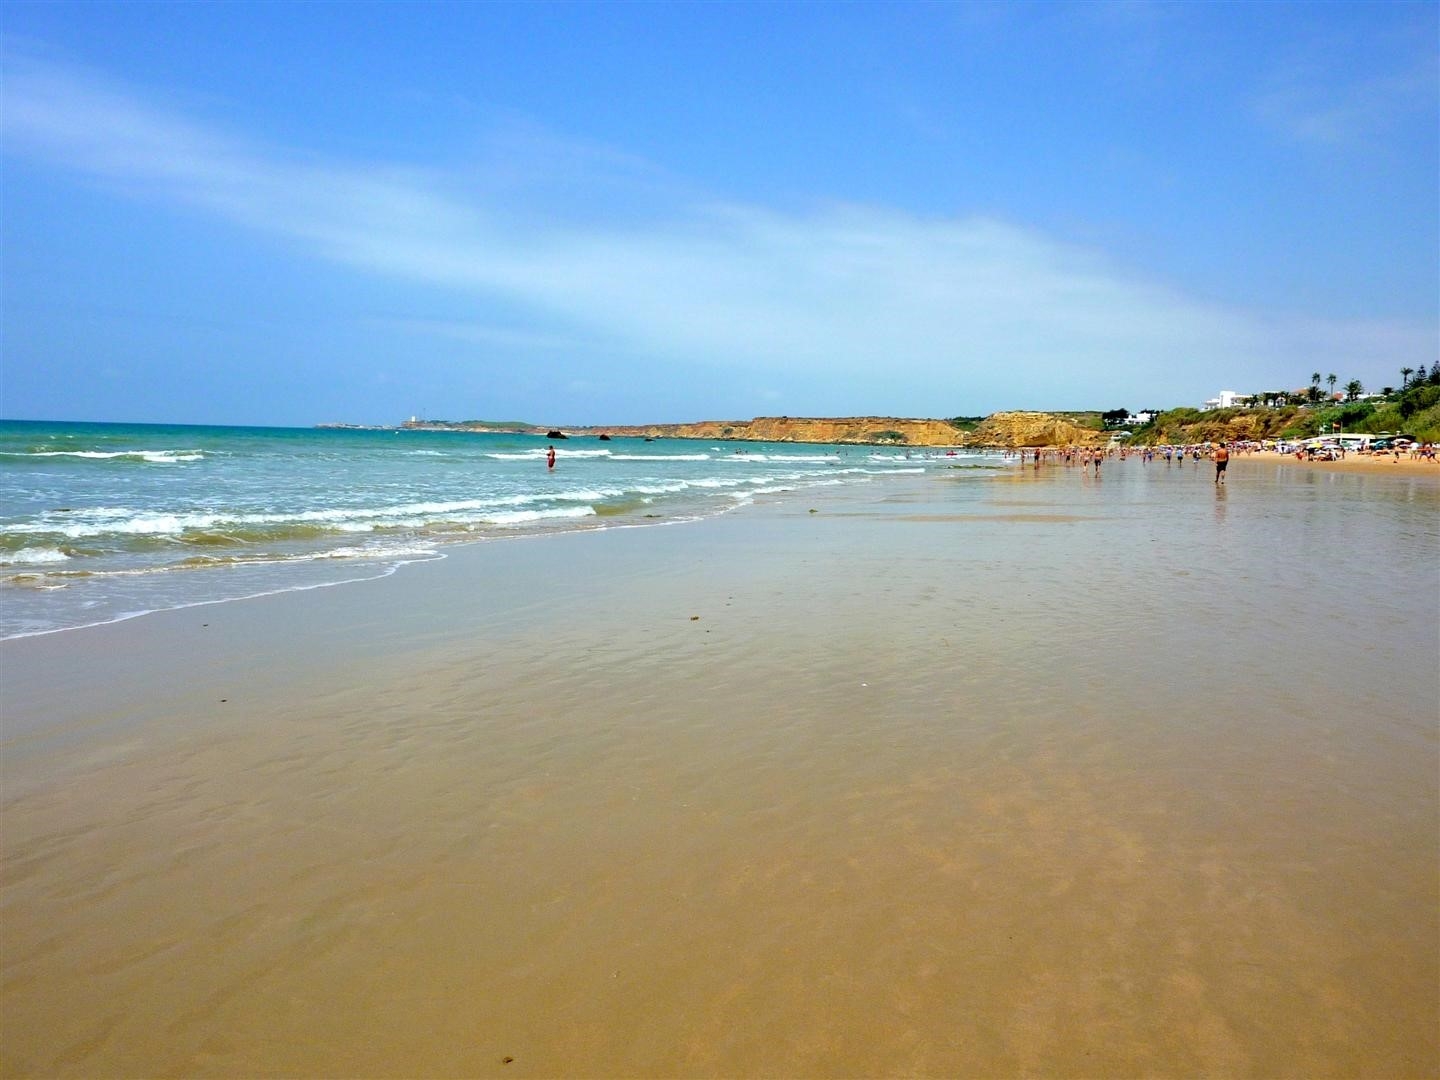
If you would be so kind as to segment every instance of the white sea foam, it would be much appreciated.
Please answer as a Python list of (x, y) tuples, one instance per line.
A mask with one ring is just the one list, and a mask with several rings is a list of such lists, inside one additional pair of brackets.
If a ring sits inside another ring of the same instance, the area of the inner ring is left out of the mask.
[(513, 511), (488, 514), (483, 519), (486, 523), (496, 525), (510, 525), (547, 519), (574, 518), (593, 516), (597, 513), (593, 507), (586, 506), (543, 510)]
[(106, 532), (141, 535), (148, 534), (178, 534), (187, 529), (209, 529), (226, 520), (225, 516), (213, 514), (139, 514), (127, 520), (116, 521), (100, 526), (77, 525), (64, 527), (60, 531), (69, 536), (78, 537)]
[(636, 494), (654, 495), (675, 493), (686, 490), (693, 485), (689, 482), (682, 480), (677, 480), (661, 483), (650, 483), (637, 485), (632, 489)]
[(40, 547), (36, 548), (25, 548), (12, 552), (0, 555), (0, 565), (51, 565), (67, 562), (71, 559), (64, 551), (53, 547)]
[[(165, 434), (115, 441), (86, 433), (2, 444), (8, 522), (0, 522), (0, 534), (17, 553), (0, 557), (6, 577), (29, 576), (63, 584), (54, 601), (40, 597), (35, 584), (21, 594), (26, 611), (0, 612), (0, 631), (52, 619), (59, 623), (91, 622), (85, 612), (93, 597), (112, 611), (171, 606), (200, 594), (250, 590), (273, 561), (277, 583), (326, 573), (353, 578), (353, 564), (423, 558), (453, 542), (559, 530), (640, 527), (707, 516), (822, 482), (858, 484), (887, 475), (943, 467), (944, 459), (904, 455), (902, 447), (850, 448), (754, 445), (737, 454), (733, 445), (554, 442), (561, 464), (553, 473), (544, 468), (545, 441), (492, 438), (411, 441), (354, 433), (212, 436), (203, 450), (187, 448), (190, 436)], [(30, 445), (48, 457), (29, 470), (10, 467), (33, 455)], [(188, 571), (165, 584), (172, 570)], [(109, 505), (87, 505), (99, 495)], [(313, 569), (286, 571), (287, 563)]]
[(749, 482), (763, 482), (763, 478), (728, 478), (706, 477), (687, 481), (688, 486), (705, 489), (728, 489)]
[(414, 559), (426, 557), (442, 557), (434, 544), (407, 541), (397, 544), (368, 544), (305, 552), (262, 552), (208, 556), (193, 556), (181, 562), (113, 569), (92, 569), (85, 572), (87, 580), (163, 576), (178, 570), (202, 570), (228, 566), (245, 566), (284, 565), (333, 560), (366, 559), (383, 562), (394, 559)]
[[(590, 505), (626, 496), (674, 494), (688, 490), (730, 491), (738, 487), (794, 483), (816, 478), (924, 472), (924, 465), (909, 462), (905, 468), (790, 469), (766, 473), (762, 468), (750, 476), (695, 476), (670, 479), (648, 478), (638, 483), (609, 486), (582, 486), (553, 491), (538, 490), (465, 499), (440, 499), (373, 506), (337, 506), (303, 510), (259, 512), (198, 510), (187, 512), (166, 512), (114, 506), (45, 512), (30, 520), (8, 524), (3, 531), (10, 534), (41, 535), (77, 540), (108, 535), (182, 538), (190, 532), (222, 532), (234, 529), (312, 525), (341, 532), (362, 532), (377, 529), (412, 528), (434, 523), (492, 522), (498, 512), (508, 509), (523, 511), (556, 503), (586, 504), (575, 516), (589, 512)], [(823, 462), (827, 459), (811, 455), (776, 460)]]
[(583, 489), (559, 492), (540, 497), (561, 501), (572, 501), (593, 502), (620, 496), (626, 493), (623, 488), (607, 488), (603, 489)]
[(612, 460), (621, 461), (706, 461), (711, 459), (710, 454), (694, 454), (653, 455), (643, 454), (611, 454)]
[(312, 553), (306, 558), (317, 559), (382, 558), (397, 558), (415, 556), (433, 556), (438, 554), (433, 544), (408, 544), (388, 545), (380, 547), (365, 546), (336, 548), (328, 551)]
[(8, 454), (4, 456), (37, 457), (68, 457), (84, 459), (103, 460), (132, 458), (158, 464), (170, 464), (201, 460), (206, 455), (198, 449), (183, 451), (164, 451), (142, 450), (105, 452), (99, 451), (36, 451), (16, 455)]
[(100, 508), (74, 512), (61, 519), (50, 514), (37, 520), (10, 524), (2, 531), (14, 534), (57, 534), (72, 539), (111, 535), (152, 536), (181, 536), (188, 531), (222, 531), (227, 528), (314, 524), (343, 532), (358, 532), (384, 527), (419, 527), (431, 521), (491, 520), (501, 507), (522, 507), (545, 502), (578, 502), (588, 504), (626, 494), (625, 488), (588, 488), (551, 492), (539, 492), (470, 500), (425, 502), (376, 507), (332, 508), (284, 513), (144, 513), (122, 508)]
[[(548, 453), (548, 448), (536, 448), (517, 452), (486, 452), (485, 457), (496, 460), (529, 460), (544, 459)], [(587, 450), (579, 450), (560, 447), (555, 447), (556, 457), (577, 459), (586, 458), (610, 458), (614, 456), (609, 449)]]
[(806, 490), (819, 487), (842, 486), (845, 482), (838, 479), (813, 479), (798, 476), (789, 478), (793, 483), (774, 483), (762, 484), (744, 492), (735, 492), (730, 495), (731, 499), (750, 501), (754, 495), (778, 494), (798, 490)]

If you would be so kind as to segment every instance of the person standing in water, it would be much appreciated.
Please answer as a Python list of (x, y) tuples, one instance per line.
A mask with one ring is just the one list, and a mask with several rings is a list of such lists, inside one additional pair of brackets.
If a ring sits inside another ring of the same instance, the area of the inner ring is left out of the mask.
[(546, 461), (548, 470), (553, 470), (556, 462), (556, 453), (552, 444), (547, 448)]
[(1213, 458), (1216, 467), (1215, 484), (1221, 484), (1225, 482), (1225, 475), (1230, 454), (1228, 448), (1222, 443), (1214, 451)]

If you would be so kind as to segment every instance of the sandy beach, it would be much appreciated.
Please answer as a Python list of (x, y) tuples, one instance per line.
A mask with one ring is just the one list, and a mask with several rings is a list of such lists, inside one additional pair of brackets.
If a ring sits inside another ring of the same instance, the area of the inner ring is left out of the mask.
[(1243, 456), (1217, 491), (1211, 466), (1107, 462), (1101, 481), (1064, 467), (918, 477), (774, 500), (706, 521), (474, 545), (379, 581), (208, 606), (3, 644), (3, 876), (0, 880), (0, 1072), (7, 1076), (1440, 1076), (1440, 621), (1440, 467), (1404, 462), (1307, 463)]

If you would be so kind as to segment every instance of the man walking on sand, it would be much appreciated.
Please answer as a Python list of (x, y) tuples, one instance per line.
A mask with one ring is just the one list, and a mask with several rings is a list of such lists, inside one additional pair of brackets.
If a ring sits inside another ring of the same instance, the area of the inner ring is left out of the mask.
[(1224, 484), (1229, 457), (1229, 449), (1222, 443), (1214, 450), (1213, 459), (1216, 465), (1215, 484)]

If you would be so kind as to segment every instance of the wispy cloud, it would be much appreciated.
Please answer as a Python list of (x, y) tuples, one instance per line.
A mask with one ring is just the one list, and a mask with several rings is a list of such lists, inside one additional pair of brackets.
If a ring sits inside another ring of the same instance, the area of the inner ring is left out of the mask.
[(477, 345), (529, 352), (541, 351), (578, 350), (593, 347), (595, 342), (580, 336), (565, 335), (472, 321), (410, 318), (382, 318), (373, 321), (378, 328)]
[(1433, 29), (1429, 34), (1395, 46), (1384, 69), (1356, 69), (1351, 58), (1357, 47), (1353, 41), (1333, 41), (1311, 46), (1279, 62), (1257, 100), (1257, 110), (1263, 122), (1297, 142), (1349, 149), (1362, 148), (1407, 118), (1433, 114), (1440, 91), (1440, 59), (1435, 55)]
[(955, 385), (984, 372), (999, 373), (1012, 388), (1010, 401), (1084, 387), (1093, 401), (1145, 382), (1157, 364), (1206, 372), (1203, 386), (1237, 368), (1288, 370), (1327, 362), (1310, 351), (1381, 344), (1406, 358), (1433, 347), (1432, 330), (1401, 323), (1328, 325), (1253, 314), (1211, 304), (1140, 277), (1103, 257), (1008, 223), (980, 217), (924, 218), (888, 208), (834, 204), (790, 214), (750, 205), (656, 199), (663, 211), (601, 220), (546, 213), (534, 204), (511, 205), (484, 183), (463, 194), (454, 175), (427, 170), (321, 161), (215, 132), (75, 73), (31, 63), (7, 63), (3, 133), (7, 151), (59, 165), (139, 197), (181, 202), (278, 238), (310, 256), (472, 296), (515, 312), (514, 325), (467, 324), (462, 320), (418, 322), (410, 328), (479, 343), (545, 348), (561, 343), (621, 349), (668, 363), (833, 379), (900, 380), (916, 386)]

